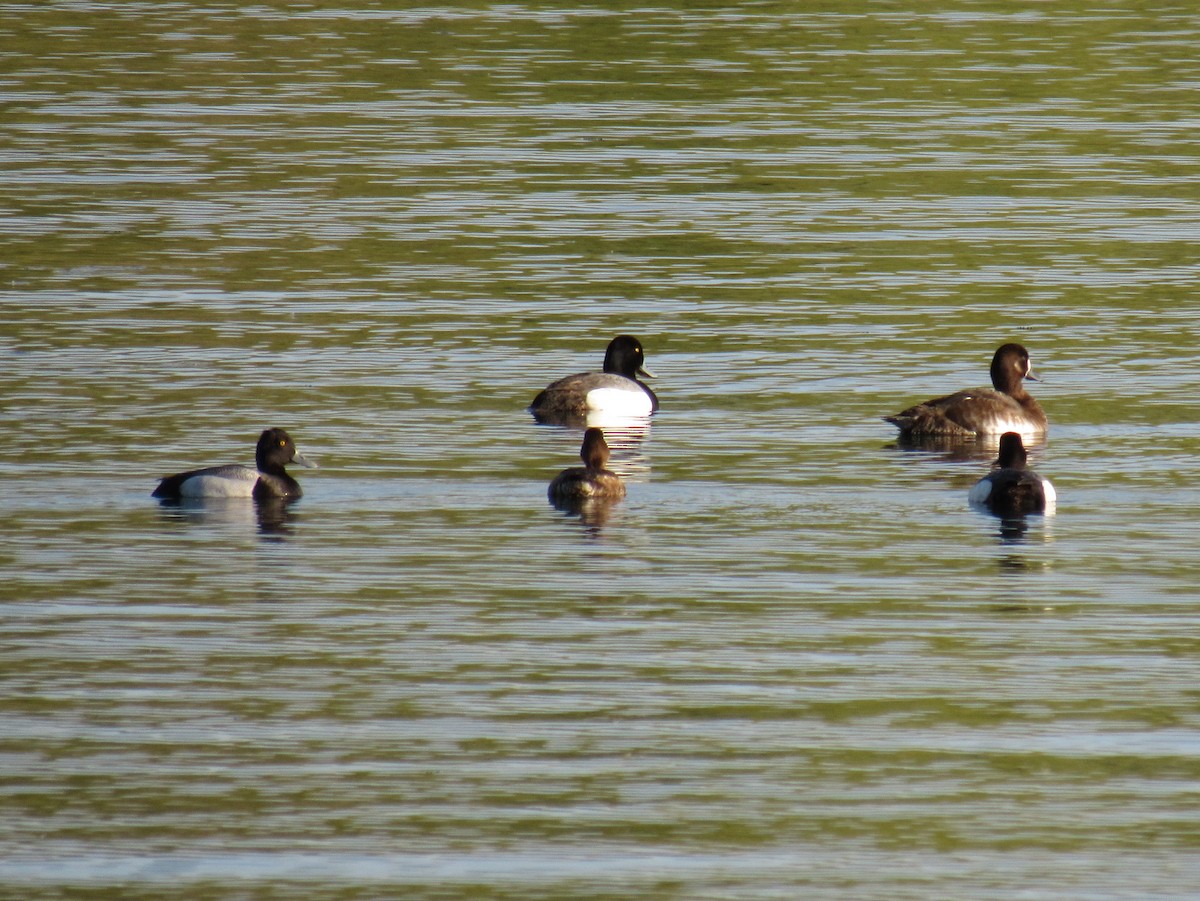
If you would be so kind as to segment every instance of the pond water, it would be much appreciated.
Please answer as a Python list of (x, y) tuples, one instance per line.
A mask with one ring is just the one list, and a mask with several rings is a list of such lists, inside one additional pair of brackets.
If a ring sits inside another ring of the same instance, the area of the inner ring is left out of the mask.
[[(482, 4), (394, 9), (383, 3), (133, 3), (4, 4), (0, 264), (0, 888), (12, 897), (365, 898), (1191, 898), (1200, 879), (1200, 638), (1196, 627), (1200, 428), (1197, 278), (1200, 12), (1185, 4), (838, 3)], [(1058, 515), (1010, 526), (966, 506), (992, 451), (903, 450), (883, 416), (935, 394), (985, 383), (992, 351), (1009, 339), (1029, 346), (1052, 429), (1031, 460), (1059, 489)], [(535, 424), (524, 408), (552, 378), (598, 367), (608, 339), (625, 332), (643, 341), (662, 411), (608, 435), (629, 496), (584, 518), (551, 508), (545, 485), (578, 457), (580, 430)], [(265, 426), (284, 426), (321, 469), (297, 471), (306, 496), (281, 510), (239, 501), (164, 508), (148, 496), (161, 475), (202, 465), (248, 461)]]

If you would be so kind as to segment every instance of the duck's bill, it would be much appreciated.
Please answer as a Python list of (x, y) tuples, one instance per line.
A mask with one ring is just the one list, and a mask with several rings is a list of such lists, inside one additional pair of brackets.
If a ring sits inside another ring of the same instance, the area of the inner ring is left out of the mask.
[(652, 379), (657, 377), (651, 372), (643, 367), (638, 367), (637, 374), (643, 377)]
[(302, 467), (315, 469), (319, 468), (317, 463), (315, 460), (311, 460), (296, 452), (291, 462)]

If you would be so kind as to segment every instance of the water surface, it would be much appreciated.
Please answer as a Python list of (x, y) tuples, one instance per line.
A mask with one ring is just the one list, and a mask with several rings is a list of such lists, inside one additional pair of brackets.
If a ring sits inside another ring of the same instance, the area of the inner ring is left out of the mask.
[[(0, 165), (0, 537), (0, 885), (16, 897), (563, 898), (1189, 898), (1198, 877), (1200, 742), (1195, 626), (1200, 374), (1195, 307), (1197, 13), (1186, 5), (826, 4), (418, 6), (8, 4), (0, 55), (4, 102)], [(1059, 489), (1058, 515), (1009, 528), (965, 505), (991, 454), (900, 450), (882, 417), (925, 397), (984, 382), (992, 350), (1011, 339), (1030, 347), (1053, 430), (1032, 461)], [(652, 422), (609, 435), (629, 497), (595, 517), (566, 516), (545, 501), (547, 481), (578, 458), (579, 431), (535, 425), (523, 408), (552, 378), (598, 366), (609, 337), (627, 331), (643, 340), (663, 408)], [(158, 476), (204, 464), (250, 461), (259, 430), (284, 426), (322, 469), (300, 472), (306, 497), (281, 511), (234, 503), (163, 507), (148, 498)]]

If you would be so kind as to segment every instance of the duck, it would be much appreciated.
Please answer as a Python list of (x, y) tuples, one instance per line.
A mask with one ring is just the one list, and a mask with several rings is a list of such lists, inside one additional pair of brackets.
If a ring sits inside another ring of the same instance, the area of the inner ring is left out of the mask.
[(1039, 403), (1024, 387), (1024, 380), (1039, 381), (1033, 373), (1029, 354), (1025, 347), (1017, 343), (1005, 343), (997, 349), (992, 360), (990, 371), (993, 388), (970, 389), (923, 402), (884, 419), (899, 427), (901, 439), (942, 438), (974, 438), (1012, 431), (1020, 433), (1028, 441), (1044, 436), (1048, 428), (1048, 420)]
[(1000, 436), (998, 458), (994, 464), (995, 468), (976, 483), (969, 491), (968, 500), (974, 506), (985, 507), (999, 516), (1015, 517), (1030, 513), (1053, 513), (1056, 505), (1056, 491), (1049, 481), (1027, 467), (1027, 452), (1020, 434), (1016, 432), (1007, 432)]
[(551, 502), (570, 502), (596, 498), (617, 499), (625, 496), (626, 488), (620, 477), (606, 468), (611, 453), (601, 428), (589, 427), (584, 433), (580, 454), (584, 466), (565, 469), (552, 480), (547, 491)]
[(285, 465), (293, 463), (303, 467), (316, 468), (316, 464), (306, 459), (298, 452), (292, 439), (283, 428), (268, 428), (261, 433), (256, 448), (256, 467), (237, 465), (218, 466), (187, 471), (163, 478), (152, 493), (153, 497), (166, 500), (179, 500), (191, 498), (236, 497), (252, 497), (258, 499), (278, 498), (295, 499), (303, 495), (298, 482), (285, 471)]
[(647, 417), (658, 409), (658, 397), (637, 377), (650, 378), (656, 377), (645, 368), (645, 356), (641, 342), (631, 335), (618, 335), (607, 345), (602, 372), (587, 372), (565, 377), (553, 382), (536, 396), (528, 409), (538, 422), (561, 424), (583, 423), (590, 413), (613, 417)]

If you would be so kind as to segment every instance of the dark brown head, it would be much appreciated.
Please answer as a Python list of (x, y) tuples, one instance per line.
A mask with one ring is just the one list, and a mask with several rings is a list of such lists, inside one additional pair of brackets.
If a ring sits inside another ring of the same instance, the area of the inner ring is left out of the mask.
[(998, 468), (1007, 469), (1024, 469), (1027, 464), (1027, 453), (1020, 434), (1015, 432), (1006, 432), (1001, 437), (999, 443), (999, 454), (995, 464)]
[(581, 458), (585, 466), (590, 469), (605, 469), (610, 456), (610, 450), (605, 440), (602, 430), (593, 426), (585, 431), (580, 453)]
[(996, 390), (1010, 394), (1025, 391), (1021, 385), (1023, 380), (1039, 381), (1032, 371), (1030, 358), (1026, 348), (1016, 343), (1007, 343), (998, 348), (994, 355), (990, 368), (991, 380)]

